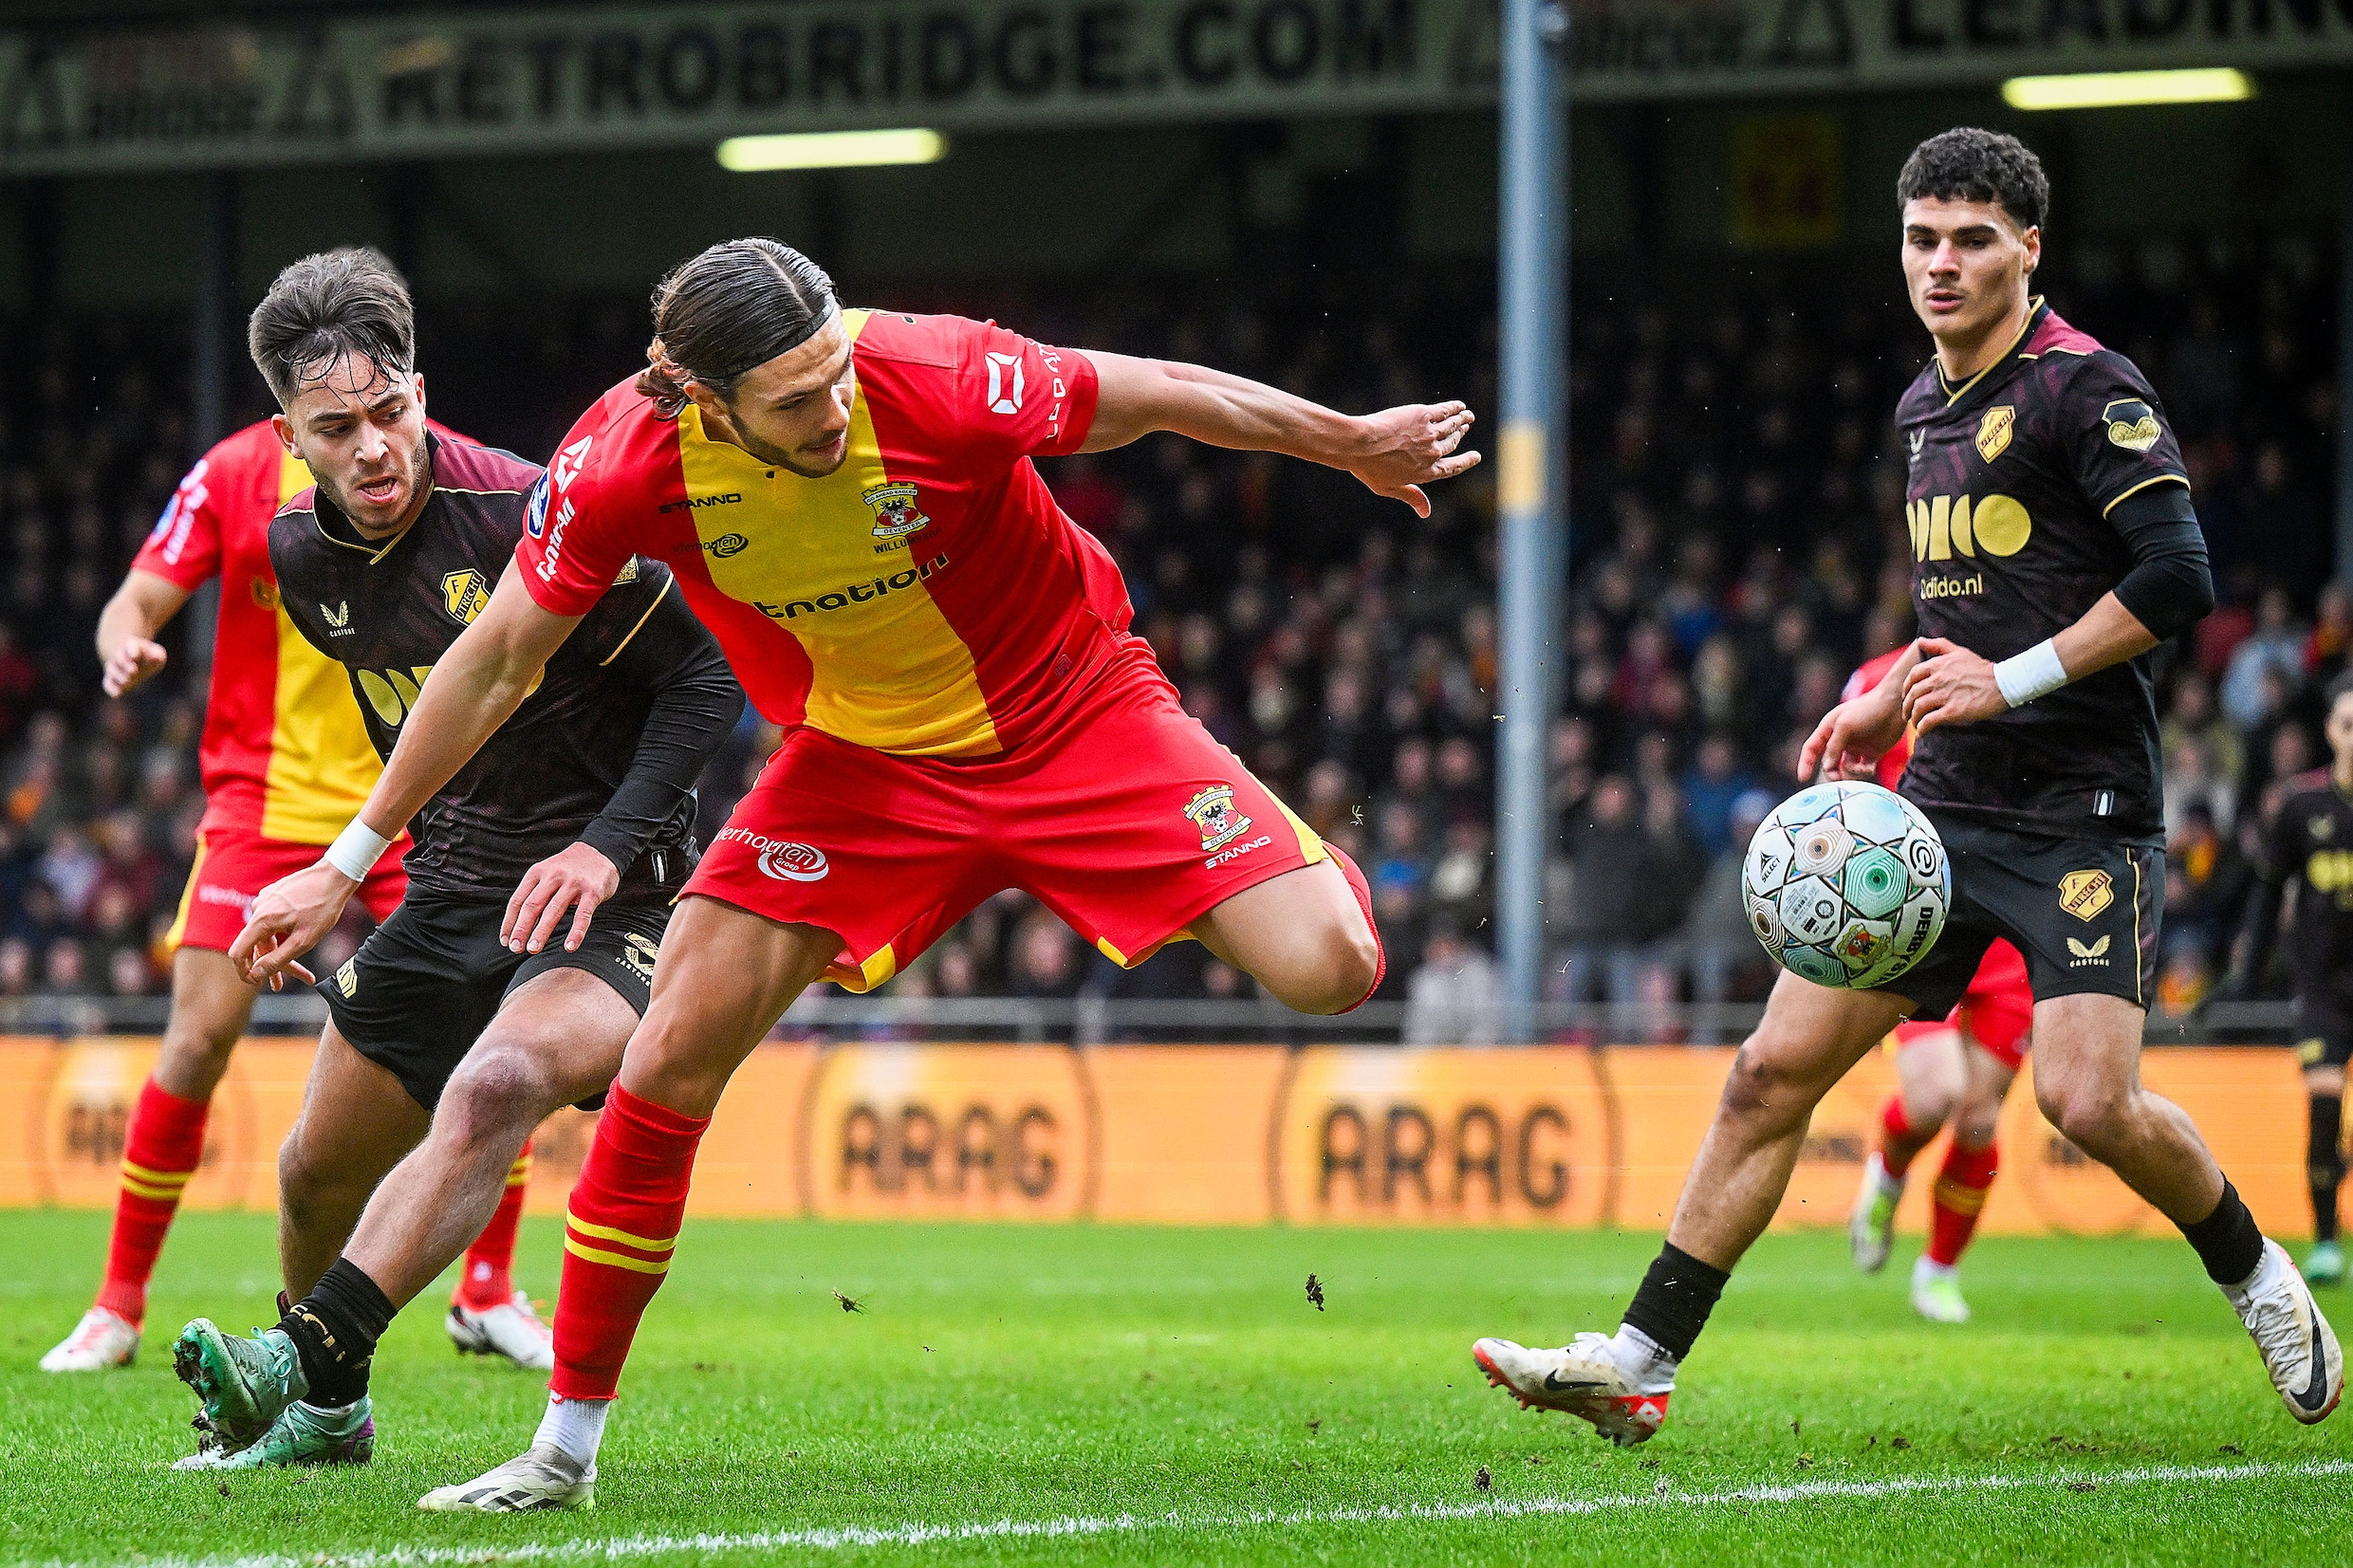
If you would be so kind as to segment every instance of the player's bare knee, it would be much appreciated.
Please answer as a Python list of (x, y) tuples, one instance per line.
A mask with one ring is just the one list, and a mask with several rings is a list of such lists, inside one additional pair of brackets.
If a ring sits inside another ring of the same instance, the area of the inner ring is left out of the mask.
[(1327, 1016), (1343, 1012), (1362, 1002), (1379, 979), (1380, 954), (1376, 937), (1361, 919), (1330, 922), (1318, 935), (1315, 959), (1296, 971), (1288, 984), (1272, 983), (1269, 987), (1287, 1005), (1301, 1012)]
[(476, 1048), (453, 1075), (440, 1098), (435, 1114), (435, 1133), (443, 1139), (471, 1143), (510, 1136), (517, 1128), (527, 1132), (540, 1120), (553, 1101), (555, 1092), (545, 1068), (526, 1051), (513, 1048)]
[(2087, 1079), (2037, 1084), (2037, 1101), (2044, 1116), (2068, 1141), (2095, 1158), (2101, 1158), (2129, 1134), (2130, 1096), (2121, 1088)]
[(1826, 1087), (1813, 1064), (1802, 1060), (1761, 1028), (1739, 1047), (1721, 1096), (1721, 1112), (1740, 1118), (1778, 1125), (1806, 1118)]
[(278, 1161), (279, 1207), (285, 1215), (298, 1227), (326, 1201), (338, 1183), (336, 1164), (327, 1151), (311, 1150), (299, 1128), (281, 1146)]

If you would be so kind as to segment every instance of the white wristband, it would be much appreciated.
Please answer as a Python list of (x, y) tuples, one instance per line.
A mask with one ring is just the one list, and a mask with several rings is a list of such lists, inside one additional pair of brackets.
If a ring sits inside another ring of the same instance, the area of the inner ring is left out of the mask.
[(377, 834), (366, 826), (362, 821), (355, 818), (324, 853), (324, 859), (354, 882), (363, 882), (393, 840)]
[(2070, 680), (2049, 638), (1994, 666), (1997, 686), (2012, 710), (2062, 688)]

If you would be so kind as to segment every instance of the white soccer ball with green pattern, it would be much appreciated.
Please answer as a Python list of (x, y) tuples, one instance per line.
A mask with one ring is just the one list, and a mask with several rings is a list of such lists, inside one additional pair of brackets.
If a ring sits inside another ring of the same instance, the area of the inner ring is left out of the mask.
[(1867, 989), (1909, 972), (1931, 951), (1947, 919), (1952, 880), (1947, 856), (1936, 828), (1911, 802), (1874, 783), (1842, 782), (1818, 784), (1792, 796), (1769, 815), (1752, 838), (1743, 870), (1743, 894), (1751, 928), (1775, 961), (1804, 979), (1831, 987)]

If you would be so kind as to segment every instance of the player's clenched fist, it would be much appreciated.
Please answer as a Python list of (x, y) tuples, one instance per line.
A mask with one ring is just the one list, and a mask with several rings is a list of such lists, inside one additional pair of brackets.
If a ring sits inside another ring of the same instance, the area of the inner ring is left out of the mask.
[(1432, 508), (1420, 485), (1461, 475), (1482, 461), (1479, 452), (1457, 452), (1476, 416), (1459, 400), (1429, 405), (1403, 405), (1359, 418), (1364, 451), (1342, 465), (1378, 494), (1410, 504), (1419, 516), (1428, 517)]
[(130, 636), (120, 642), (108, 656), (103, 667), (102, 688), (108, 697), (119, 697), (135, 689), (162, 669), (168, 657), (166, 650), (151, 638)]
[(324, 860), (266, 887), (255, 901), (247, 922), (228, 952), (247, 983), (280, 990), (288, 972), (306, 984), (316, 977), (297, 961), (334, 928), (358, 883)]
[(543, 950), (568, 909), (573, 911), (572, 928), (564, 944), (567, 951), (577, 951), (588, 933), (595, 910), (617, 891), (621, 876), (613, 861), (587, 842), (576, 842), (530, 867), (510, 898), (500, 938), (510, 951), (537, 953)]

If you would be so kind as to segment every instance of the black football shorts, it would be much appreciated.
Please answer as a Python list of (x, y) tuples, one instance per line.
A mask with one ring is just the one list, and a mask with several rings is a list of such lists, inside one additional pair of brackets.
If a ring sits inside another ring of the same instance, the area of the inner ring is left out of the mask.
[[(650, 1001), (651, 980), (670, 912), (667, 897), (608, 901), (596, 911), (587, 935), (577, 952), (563, 950), (569, 915), (539, 954), (515, 954), (499, 942), (506, 902), (458, 897), (412, 888), (404, 900), (352, 958), (317, 984), (340, 1033), (363, 1056), (391, 1072), (426, 1111), (434, 1110), (450, 1077), (513, 989), (538, 975), (559, 968), (585, 969), (602, 979), (642, 1016)], [(601, 1094), (583, 1108), (602, 1103)]]
[(2032, 994), (2039, 1001), (2073, 994), (2108, 994), (2146, 1007), (2155, 994), (2157, 945), (2163, 899), (2163, 853), (2152, 847), (2011, 832), (1923, 808), (1938, 831), (1950, 858), (1954, 896), (1946, 925), (1929, 955), (1916, 968), (1879, 988), (1915, 1001), (1917, 1019), (1945, 1018), (1959, 1001), (1994, 937), (2008, 938), (2026, 959)]

